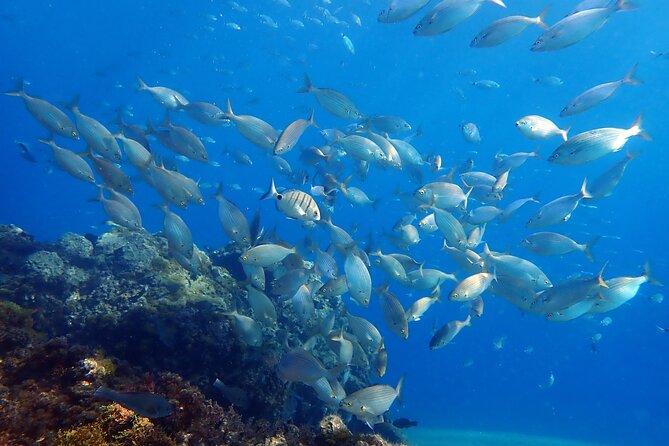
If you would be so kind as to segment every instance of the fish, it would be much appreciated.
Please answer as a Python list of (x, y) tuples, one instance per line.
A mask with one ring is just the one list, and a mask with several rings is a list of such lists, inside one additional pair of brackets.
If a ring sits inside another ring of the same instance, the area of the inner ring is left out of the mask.
[(546, 7), (537, 17), (530, 17), (515, 15), (496, 20), (477, 34), (470, 43), (470, 47), (475, 48), (487, 48), (497, 46), (502, 44), (526, 30), (529, 26), (534, 25), (538, 26), (544, 29), (548, 29), (548, 27), (544, 22), (544, 18), (548, 11)]
[(104, 387), (98, 387), (93, 395), (94, 397), (112, 400), (125, 408), (134, 412), (141, 416), (153, 419), (166, 417), (172, 415), (173, 411), (173, 407), (165, 397), (156, 393), (142, 392), (123, 392), (117, 391)]
[(484, 307), (484, 302), (482, 297), (481, 296), (477, 296), (477, 297), (470, 301), (470, 316), (474, 318), (479, 318), (483, 315)]
[(568, 141), (568, 132), (570, 128), (561, 129), (550, 120), (546, 118), (536, 115), (528, 115), (516, 121), (515, 125), (526, 138), (534, 140), (539, 139), (548, 139), (555, 136), (560, 136), (564, 141)]
[(218, 216), (224, 231), (229, 239), (243, 247), (248, 246), (255, 240), (251, 240), (251, 233), (249, 224), (245, 216), (239, 208), (233, 203), (224, 197), (222, 191), (222, 184), (219, 183), (219, 187), (215, 197), (218, 203)]
[[(605, 265), (596, 276), (592, 277), (580, 278), (568, 280), (557, 284), (552, 287), (542, 291), (538, 294), (533, 306), (538, 310), (545, 313), (560, 311), (567, 309), (580, 302), (595, 297), (601, 288), (608, 288), (602, 277), (603, 272), (606, 265)], [(584, 313), (588, 311), (588, 307)]]
[(315, 271), (321, 276), (332, 280), (337, 278), (338, 274), (338, 266), (336, 260), (327, 252), (322, 251), (323, 250), (317, 249), (317, 257), (315, 263)]
[[(297, 316), (297, 318), (304, 326), (308, 326), (315, 317), (315, 308), (311, 288), (305, 283), (299, 284), (303, 280), (307, 278), (295, 282), (293, 286), (299, 285), (297, 289), (292, 296), (291, 301), (293, 310)], [(299, 276), (303, 270), (295, 270)], [(275, 294), (284, 294), (282, 293), (276, 293), (274, 287), (272, 291)], [(284, 277), (288, 277), (288, 274), (283, 276)]]
[(351, 413), (371, 427), (372, 426), (383, 421), (382, 415), (389, 410), (391, 406), (396, 399), (401, 399), (401, 395), (404, 377), (401, 376), (395, 388), (387, 385), (377, 385), (371, 386), (361, 389), (346, 396), (340, 403), (340, 408), (345, 411)]
[(258, 347), (262, 346), (263, 340), (262, 326), (252, 318), (239, 313), (234, 308), (232, 312), (224, 313), (222, 314), (233, 318), (234, 322), (234, 329), (237, 334), (244, 343), (252, 347)]
[(449, 322), (435, 332), (429, 343), (430, 350), (434, 350), (442, 348), (452, 341), (464, 327), (471, 326), (471, 316), (468, 315), (466, 319), (462, 321), (456, 320)]
[(261, 321), (271, 324), (277, 323), (277, 313), (273, 302), (269, 299), (265, 293), (250, 284), (246, 286), (247, 294), (247, 298), (255, 319)]
[(626, 129), (614, 128), (600, 128), (581, 133), (569, 139), (558, 147), (548, 158), (549, 162), (562, 165), (578, 165), (587, 163), (600, 158), (610, 153), (621, 151), (631, 137), (638, 136), (646, 140), (651, 140), (650, 136), (642, 130), (641, 125), (642, 116), (638, 116), (630, 128)]
[(133, 194), (134, 190), (130, 178), (115, 164), (101, 157), (95, 156), (89, 151), (86, 155), (88, 159), (90, 159), (94, 168), (102, 178), (105, 183), (111, 188), (124, 193)]
[(611, 196), (613, 192), (620, 182), (627, 168), (628, 164), (640, 154), (639, 152), (632, 152), (628, 151), (623, 159), (612, 166), (595, 179), (589, 186), (590, 197), (588, 200), (594, 200), (606, 197)]
[(269, 244), (261, 244), (253, 247), (244, 252), (239, 258), (240, 262), (247, 265), (263, 267), (268, 267), (283, 260), (288, 255), (296, 252), (295, 247), (287, 248), (281, 245), (268, 243)]
[(78, 104), (78, 98), (75, 98), (74, 102), (68, 105), (75, 117), (76, 124), (81, 136), (87, 144), (90, 150), (94, 151), (108, 160), (117, 163), (121, 161), (121, 152), (117, 142), (111, 133), (105, 126), (95, 119), (80, 112)]
[(332, 350), (337, 354), (338, 358), (338, 363), (343, 364), (350, 365), (352, 361), (353, 355), (353, 343), (344, 337), (343, 327), (338, 334), (329, 336), (329, 340), (339, 345), (337, 349)]
[(353, 157), (359, 160), (366, 161), (372, 161), (376, 163), (382, 163), (386, 160), (384, 151), (372, 140), (361, 135), (353, 134), (337, 139), (333, 146), (340, 148)]
[(560, 50), (576, 44), (600, 29), (610, 18), (615, 12), (630, 10), (636, 7), (628, 0), (617, 0), (604, 7), (583, 10), (570, 15), (557, 22), (551, 26), (535, 40), (531, 47), (531, 51), (539, 52)]
[(159, 125), (167, 130), (153, 128), (149, 121), (147, 133), (155, 135), (160, 143), (167, 148), (190, 159), (205, 163), (209, 163), (209, 157), (206, 148), (200, 139), (192, 132), (184, 127), (173, 124), (168, 115)]
[(343, 33), (341, 33), (342, 41), (344, 45), (347, 50), (351, 55), (355, 55), (355, 47), (350, 37)]
[(265, 194), (261, 196), (260, 200), (273, 199), (276, 201), (276, 207), (288, 217), (296, 220), (318, 222), (322, 216), (320, 210), (314, 199), (308, 194), (302, 191), (295, 189), (288, 189), (278, 193), (273, 179), (272, 179), (268, 190)]
[(97, 197), (93, 200), (100, 202), (103, 206), (104, 212), (110, 217), (112, 222), (120, 226), (133, 230), (142, 230), (142, 224), (141, 217), (135, 205), (126, 197), (119, 193), (114, 193), (113, 189), (106, 189), (112, 194), (112, 198), (108, 199), (104, 196), (103, 191), (104, 186), (100, 186)]
[(407, 274), (409, 281), (407, 285), (411, 288), (421, 290), (428, 289), (432, 289), (443, 284), (446, 280), (457, 281), (456, 276), (436, 269), (424, 268), (412, 271)]
[(539, 267), (526, 259), (507, 254), (492, 253), (487, 244), (484, 247), (484, 254), (482, 257), (483, 263), (487, 270), (494, 270), (499, 282), (501, 277), (509, 276), (522, 283), (530, 284), (533, 290), (544, 290), (553, 286), (551, 281)]
[(383, 23), (397, 23), (405, 20), (413, 16), (428, 4), (431, 0), (390, 0), (386, 8), (380, 11), (377, 17), (378, 22)]
[(356, 120), (363, 119), (364, 115), (350, 99), (342, 93), (334, 89), (318, 87), (314, 87), (308, 75), (304, 73), (304, 86), (297, 91), (299, 93), (311, 93), (316, 99), (319, 104), (327, 111), (340, 118), (348, 120)]
[(577, 194), (562, 196), (542, 206), (526, 223), (526, 227), (531, 228), (540, 228), (557, 224), (561, 224), (567, 222), (570, 218), (573, 212), (578, 206), (582, 200), (591, 196), (587, 190), (587, 179), (584, 179), (580, 190)]
[(337, 380), (329, 381), (324, 377), (318, 379), (315, 383), (311, 384), (319, 399), (324, 402), (330, 407), (337, 408), (342, 400), (346, 396), (346, 392)]
[(538, 255), (549, 256), (562, 255), (577, 251), (582, 252), (591, 262), (595, 261), (592, 251), (595, 244), (600, 240), (599, 236), (593, 237), (589, 242), (581, 244), (566, 236), (557, 233), (549, 232), (538, 232), (525, 237), (521, 242), (521, 246)]
[(443, 0), (429, 10), (414, 28), (413, 33), (416, 36), (431, 36), (441, 34), (447, 32), (466, 20), (478, 11), (482, 4), (488, 1), (502, 7), (507, 8), (502, 0)]
[(637, 295), (642, 284), (649, 283), (658, 286), (662, 286), (661, 282), (651, 275), (650, 266), (648, 262), (644, 265), (643, 275), (633, 277), (618, 277), (606, 280), (604, 287), (598, 289), (599, 296), (589, 313), (601, 313), (611, 311), (626, 303)]
[(20, 141), (14, 141), (17, 146), (19, 150), (19, 155), (20, 153), (21, 157), (28, 161), (32, 163), (36, 163), (38, 162), (29, 146), (25, 143)]
[(89, 164), (79, 155), (67, 149), (58, 146), (53, 139), (48, 140), (40, 139), (39, 142), (48, 145), (52, 150), (53, 155), (57, 165), (64, 171), (76, 178), (85, 182), (94, 183), (95, 179), (93, 172)]
[(461, 128), (463, 137), (468, 143), (473, 144), (480, 144), (482, 139), (477, 125), (473, 123), (469, 122), (462, 125)]
[(18, 88), (14, 91), (5, 93), (5, 95), (18, 97), (22, 99), (27, 110), (40, 124), (52, 133), (71, 139), (79, 139), (79, 134), (75, 125), (69, 117), (62, 110), (45, 100), (38, 97), (30, 96), (25, 92), (23, 78), (19, 82)]
[(522, 166), (525, 162), (531, 158), (540, 158), (539, 152), (535, 151), (533, 152), (517, 152), (508, 155), (504, 154), (496, 154), (494, 162), (493, 173), (498, 174), (507, 171), (512, 171)]
[(432, 209), (435, 215), (435, 221), (439, 230), (442, 234), (448, 245), (460, 249), (465, 249), (467, 246), (467, 237), (461, 222), (449, 212), (438, 208), (432, 207)]
[(184, 111), (188, 116), (205, 125), (213, 126), (217, 126), (229, 124), (229, 120), (221, 109), (214, 104), (207, 102), (189, 102), (185, 104), (179, 102), (179, 98), (175, 98), (178, 104), (176, 108), (177, 110)]
[(186, 223), (176, 213), (172, 212), (166, 204), (158, 206), (164, 213), (163, 228), (164, 234), (168, 241), (169, 250), (172, 251), (176, 250), (177, 251), (187, 258), (191, 258), (193, 255), (193, 239), (192, 234)]
[(417, 421), (410, 420), (406, 418), (400, 418), (393, 420), (392, 425), (400, 429), (406, 429), (412, 427), (414, 427), (418, 425)]
[(564, 82), (560, 77), (552, 75), (548, 75), (548, 76), (539, 77), (537, 78), (533, 78), (533, 81), (540, 84), (550, 87), (558, 87), (564, 84)]
[(412, 127), (406, 120), (398, 116), (386, 115), (375, 115), (367, 118), (364, 122), (370, 125), (380, 132), (388, 134), (397, 134), (411, 131)]
[(232, 109), (229, 98), (224, 116), (233, 122), (242, 136), (255, 145), (268, 151), (273, 151), (280, 134), (269, 124), (261, 119), (250, 115), (235, 115)]
[(540, 203), (535, 197), (529, 197), (516, 200), (512, 202), (504, 208), (498, 217), (498, 221), (501, 223), (508, 221), (521, 207), (528, 203)]
[(349, 177), (340, 183), (340, 189), (345, 199), (355, 206), (360, 206), (371, 205), (375, 208), (377, 204), (377, 200), (373, 200), (369, 198), (365, 192), (361, 189), (356, 187), (351, 186), (347, 186), (347, 184), (351, 179), (353, 177)]
[(386, 374), (388, 357), (387, 351), (384, 346), (383, 340), (382, 339), (375, 353), (373, 360), (373, 365), (376, 372), (379, 377), (383, 377)]
[(263, 267), (250, 265), (246, 264), (242, 264), (242, 268), (246, 276), (248, 282), (258, 289), (264, 291), (266, 288), (266, 276)]
[(432, 182), (425, 184), (414, 192), (414, 197), (424, 204), (433, 206), (447, 211), (462, 210), (466, 209), (471, 188), (466, 194), (460, 186), (453, 183), (443, 182)]
[(244, 409), (248, 408), (249, 404), (249, 400), (247, 392), (241, 388), (224, 384), (220, 379), (216, 378), (213, 384), (214, 387), (219, 390), (222, 396), (234, 406), (239, 408)]
[(308, 351), (300, 349), (296, 349), (288, 352), (283, 355), (277, 366), (277, 375), (282, 381), (289, 382), (300, 382), (311, 385), (320, 379), (325, 378), (332, 382), (346, 367), (345, 363), (329, 370), (325, 369), (322, 363)]
[(495, 272), (491, 273), (485, 272), (481, 272), (470, 276), (459, 282), (449, 295), (449, 300), (459, 302), (467, 302), (477, 298), (489, 288), (493, 280), (496, 280), (496, 276)]
[(177, 91), (167, 87), (159, 86), (150, 87), (143, 81), (141, 77), (137, 76), (137, 82), (138, 84), (137, 91), (148, 91), (151, 95), (160, 105), (169, 110), (175, 110), (180, 106), (189, 104), (189, 102), (182, 94)]
[(502, 212), (502, 210), (497, 208), (498, 207), (487, 205), (489, 206), (481, 206), (471, 210), (466, 216), (466, 222), (472, 225), (480, 225), (485, 224), (492, 221), (497, 218)]
[(640, 85), (642, 82), (634, 77), (638, 64), (635, 64), (626, 74), (623, 79), (616, 81), (600, 84), (585, 91), (574, 98), (561, 110), (560, 115), (561, 117), (577, 115), (592, 108), (609, 98), (623, 85)]
[(440, 287), (436, 287), (431, 294), (434, 294), (431, 296), (422, 297), (413, 302), (409, 308), (405, 312), (407, 321), (412, 322), (421, 320), (422, 317), (429, 309), (434, 303), (441, 302), (440, 297), (441, 292)]
[(397, 259), (390, 255), (384, 254), (379, 250), (375, 252), (369, 254), (378, 258), (374, 263), (382, 268), (389, 278), (396, 280), (400, 282), (405, 282), (408, 280), (405, 268)]
[(480, 89), (488, 90), (501, 88), (499, 87), (501, 86), (498, 82), (491, 80), (479, 80), (472, 82), (472, 85)]
[(274, 147), (273, 153), (276, 155), (282, 155), (293, 149), (306, 129), (311, 126), (318, 127), (314, 120), (314, 112), (312, 111), (308, 119), (298, 119), (292, 122), (280, 135)]
[(153, 160), (153, 156), (149, 150), (141, 143), (133, 139), (127, 137), (121, 132), (119, 133), (111, 135), (120, 141), (127, 159), (135, 167), (140, 170), (148, 167)]
[(408, 339), (409, 334), (408, 327), (408, 322), (405, 311), (398, 299), (389, 289), (387, 283), (376, 290), (380, 300), (380, 304), (384, 321), (389, 329), (395, 334), (402, 339)]
[(345, 316), (348, 322), (348, 327), (356, 337), (363, 348), (369, 351), (372, 350), (377, 350), (382, 343), (383, 338), (376, 326), (366, 319), (352, 314), (347, 311)]
[(351, 251), (346, 256), (344, 266), (345, 275), (349, 293), (356, 303), (364, 307), (368, 307), (371, 298), (372, 284), (370, 275), (366, 265), (358, 255)]

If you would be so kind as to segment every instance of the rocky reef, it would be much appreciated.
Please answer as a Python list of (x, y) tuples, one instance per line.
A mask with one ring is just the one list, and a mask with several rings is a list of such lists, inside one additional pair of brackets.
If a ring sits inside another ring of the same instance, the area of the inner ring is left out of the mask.
[[(300, 445), (381, 445), (390, 443), (378, 435), (352, 433), (341, 419), (327, 410), (309, 387), (297, 384), (288, 386), (277, 378), (274, 367), (289, 345), (307, 338), (314, 327), (305, 327), (288, 312), (282, 312), (277, 325), (264, 327), (262, 348), (249, 347), (238, 338), (228, 313), (233, 307), (250, 314), (238, 277), (234, 277), (236, 253), (222, 250), (207, 254), (197, 249), (199, 272), (187, 271), (168, 255), (167, 241), (161, 236), (115, 228), (99, 237), (67, 233), (55, 243), (39, 243), (19, 227), (4, 225), (0, 230), (0, 444), (109, 445)], [(165, 396), (176, 409), (170, 417), (148, 420), (117, 404), (91, 397), (98, 385), (125, 391), (151, 391)], [(211, 385), (215, 378), (245, 391), (249, 399), (245, 407), (234, 407)], [(351, 366), (349, 385), (355, 389), (369, 384), (368, 368)], [(341, 301), (323, 301), (318, 306), (342, 313)]]

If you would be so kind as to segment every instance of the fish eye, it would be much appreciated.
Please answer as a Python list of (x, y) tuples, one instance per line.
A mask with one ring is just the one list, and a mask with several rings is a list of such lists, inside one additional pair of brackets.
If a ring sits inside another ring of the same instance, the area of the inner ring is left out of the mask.
[(77, 132), (75, 131), (71, 131), (71, 135), (72, 137), (76, 137), (77, 136)]
[(276, 200), (281, 200), (283, 199), (283, 195), (279, 194), (278, 194), (276, 198), (278, 199)]

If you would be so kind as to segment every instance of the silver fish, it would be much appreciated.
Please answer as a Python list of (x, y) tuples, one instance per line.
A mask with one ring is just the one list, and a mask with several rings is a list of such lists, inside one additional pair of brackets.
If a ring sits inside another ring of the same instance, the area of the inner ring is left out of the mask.
[(192, 118), (205, 125), (214, 126), (229, 124), (229, 119), (225, 117), (225, 113), (217, 106), (211, 103), (205, 102), (190, 102), (186, 104), (183, 104), (179, 102), (176, 108), (184, 111)]
[(478, 127), (475, 123), (470, 122), (462, 125), (461, 129), (463, 137), (468, 143), (473, 144), (480, 144), (482, 139)]
[(534, 17), (518, 16), (510, 16), (495, 21), (481, 31), (470, 43), (470, 47), (477, 48), (487, 48), (496, 46), (502, 44), (521, 33), (531, 25), (535, 25), (544, 29), (548, 28), (543, 20), (548, 10), (544, 9), (538, 16)]
[(120, 226), (133, 230), (142, 230), (141, 216), (140, 218), (138, 212), (135, 206), (130, 207), (123, 202), (116, 199), (109, 199), (105, 198), (101, 187), (96, 200), (102, 203), (105, 213), (111, 218), (112, 222)]
[(333, 350), (337, 355), (339, 364), (343, 364), (350, 365), (353, 357), (353, 343), (344, 336), (343, 327), (338, 334), (329, 336), (328, 339), (334, 343), (338, 345), (338, 348), (333, 348)]
[(246, 264), (254, 266), (267, 267), (279, 262), (289, 255), (289, 254), (297, 252), (295, 248), (288, 248), (275, 244), (261, 244), (253, 247), (244, 252), (239, 259), (242, 264)]
[(379, 12), (377, 19), (379, 23), (396, 23), (408, 19), (414, 15), (428, 4), (431, 0), (390, 0), (388, 6)]
[(111, 133), (105, 126), (95, 119), (80, 112), (77, 98), (73, 103), (68, 106), (74, 115), (80, 134), (87, 144), (89, 148), (112, 162), (121, 162), (121, 152), (117, 142)]
[(466, 193), (456, 184), (445, 182), (432, 182), (424, 185), (414, 192), (414, 197), (425, 204), (431, 205), (444, 210), (451, 211), (458, 209), (462, 210), (466, 209), (470, 191)]
[(124, 152), (129, 162), (135, 167), (139, 169), (143, 169), (149, 166), (153, 159), (151, 152), (146, 149), (146, 147), (136, 140), (127, 137), (122, 133), (112, 135), (120, 141)]
[(432, 305), (437, 302), (441, 302), (440, 297), (440, 288), (436, 288), (433, 292), (434, 296), (422, 297), (413, 302), (411, 306), (406, 310), (406, 317), (408, 322), (419, 321), (423, 315), (427, 312)]
[(540, 228), (557, 224), (562, 224), (569, 220), (573, 212), (584, 198), (589, 198), (591, 197), (586, 188), (588, 179), (584, 179), (580, 190), (577, 194), (562, 196), (542, 206), (528, 221), (526, 225), (529, 228)]
[(160, 86), (149, 87), (138, 75), (137, 77), (138, 87), (138, 91), (148, 91), (159, 104), (168, 110), (175, 110), (181, 105), (185, 105), (190, 102), (180, 93), (172, 89), (166, 87)]
[(273, 302), (269, 299), (265, 293), (251, 285), (246, 285), (247, 294), (247, 298), (255, 319), (272, 324), (277, 321), (277, 313)]
[(404, 309), (396, 296), (390, 292), (387, 285), (383, 285), (382, 287), (376, 290), (380, 300), (380, 304), (384, 321), (389, 329), (395, 334), (402, 339), (407, 339), (409, 335), (408, 328), (408, 323), (406, 313)]
[(231, 240), (243, 247), (250, 245), (252, 243), (249, 223), (245, 216), (235, 204), (225, 198), (222, 193), (222, 185), (219, 184), (219, 188), (215, 197), (218, 203), (218, 216), (224, 231)]
[(533, 289), (542, 290), (552, 287), (552, 283), (543, 271), (533, 263), (525, 259), (507, 254), (493, 253), (490, 251), (487, 243), (484, 247), (484, 254), (483, 258), (485, 267), (489, 270), (495, 270), (497, 277), (510, 276), (516, 279), (532, 285)]
[(548, 256), (562, 255), (577, 251), (582, 253), (592, 262), (594, 262), (594, 257), (592, 251), (593, 247), (601, 237), (594, 237), (588, 243), (580, 244), (568, 237), (557, 233), (547, 232), (540, 232), (529, 235), (520, 242), (522, 246), (532, 252), (539, 255)]
[(349, 328), (353, 333), (365, 350), (377, 350), (382, 342), (383, 338), (377, 328), (371, 322), (364, 318), (353, 315), (347, 312), (346, 317), (348, 321)]
[(496, 280), (496, 276), (494, 272), (492, 273), (482, 272), (470, 276), (459, 282), (449, 295), (449, 300), (459, 302), (463, 302), (470, 301), (478, 297), (488, 289), (493, 281)]
[(435, 214), (435, 221), (440, 231), (449, 245), (459, 249), (466, 249), (468, 240), (462, 224), (450, 213), (439, 208), (432, 207), (432, 209)]
[(511, 203), (504, 208), (498, 217), (499, 222), (502, 223), (510, 219), (521, 207), (530, 202), (535, 203), (539, 202), (535, 197), (529, 197), (516, 200)]
[(567, 141), (569, 128), (561, 129), (550, 120), (541, 116), (535, 115), (528, 115), (515, 122), (516, 127), (526, 138), (534, 140), (539, 139), (548, 139), (554, 136), (560, 136), (565, 141)]
[(80, 139), (75, 125), (67, 115), (57, 107), (45, 100), (37, 97), (29, 96), (24, 90), (24, 83), (21, 79), (17, 91), (4, 93), (6, 95), (20, 97), (24, 102), (26, 108), (37, 121), (49, 131), (67, 138)]
[(39, 141), (47, 145), (51, 148), (57, 165), (63, 170), (72, 176), (83, 181), (94, 183), (95, 180), (93, 172), (89, 164), (79, 155), (67, 149), (59, 147), (54, 141), (53, 139), (47, 141), (40, 139)]
[(366, 307), (369, 305), (372, 288), (371, 278), (368, 270), (365, 264), (358, 255), (353, 252), (349, 252), (346, 256), (344, 267), (348, 290), (352, 298), (361, 306)]
[(228, 313), (223, 313), (227, 316), (233, 317), (234, 321), (234, 329), (243, 342), (252, 347), (259, 347), (263, 344), (262, 329), (261, 325), (252, 318), (238, 313), (236, 309), (232, 312)]
[(161, 126), (166, 127), (167, 131), (150, 129), (148, 133), (155, 133), (163, 136), (157, 139), (167, 148), (187, 157), (187, 158), (207, 163), (209, 159), (207, 151), (199, 137), (186, 128), (172, 124), (171, 120), (168, 118), (161, 123)]
[(503, 211), (494, 206), (481, 206), (470, 211), (467, 215), (466, 219), (467, 223), (474, 225), (479, 225), (487, 223), (493, 220), (499, 216)]
[(444, 347), (454, 339), (463, 328), (471, 325), (471, 316), (468, 315), (464, 321), (460, 321), (456, 320), (449, 322), (443, 326), (434, 334), (429, 343), (430, 350), (435, 350)]
[(489, 1), (502, 7), (506, 7), (502, 0), (443, 0), (438, 3), (429, 11), (426, 14), (415, 27), (412, 33), (416, 36), (430, 36), (444, 33), (452, 29), (476, 13), (485, 1)]
[(434, 269), (420, 269), (408, 273), (407, 276), (409, 280), (409, 287), (415, 289), (421, 290), (428, 289), (433, 289), (438, 286), (439, 286), (447, 280), (457, 282), (456, 277), (452, 274), (446, 273), (442, 271)]
[(531, 48), (532, 51), (550, 51), (562, 49), (573, 45), (584, 39), (602, 27), (614, 13), (636, 8), (629, 0), (617, 0), (616, 2), (604, 7), (584, 10), (568, 16), (554, 24), (535, 40)]
[(247, 281), (251, 284), (256, 288), (263, 291), (266, 289), (266, 278), (265, 273), (263, 267), (246, 264), (242, 264), (242, 267), (246, 275)]
[(623, 176), (630, 161), (637, 157), (641, 153), (637, 152), (627, 152), (625, 158), (615, 164), (604, 172), (591, 183), (589, 187), (589, 192), (592, 200), (599, 199), (612, 195), (613, 191), (621, 181)]
[(274, 150), (275, 144), (279, 137), (278, 133), (271, 125), (259, 118), (249, 115), (234, 115), (229, 98), (227, 101), (227, 108), (225, 113), (225, 117), (235, 123), (236, 126), (241, 135), (255, 145), (269, 151)]
[(648, 283), (659, 286), (663, 284), (651, 276), (650, 267), (647, 262), (644, 266), (644, 270), (642, 276), (632, 277), (618, 277), (605, 281), (606, 287), (598, 289), (600, 298), (595, 303), (590, 311), (592, 313), (601, 313), (611, 311), (624, 304), (636, 296), (641, 285)]
[(193, 254), (193, 240), (191, 231), (181, 217), (170, 210), (167, 205), (162, 205), (158, 207), (164, 212), (163, 229), (164, 233), (168, 241), (168, 245), (171, 251), (176, 250), (186, 257), (191, 258)]
[(348, 412), (353, 414), (360, 420), (371, 426), (378, 423), (383, 422), (383, 414), (388, 411), (395, 400), (401, 397), (403, 378), (402, 376), (395, 388), (387, 385), (377, 385), (364, 388), (346, 396), (340, 404), (340, 408)]
[(385, 255), (379, 250), (369, 255), (378, 257), (378, 259), (374, 262), (379, 266), (385, 271), (389, 278), (396, 280), (400, 282), (404, 282), (408, 281), (406, 272), (402, 264), (396, 259), (390, 255)]
[(320, 105), (326, 110), (334, 115), (343, 119), (352, 120), (362, 119), (364, 116), (350, 99), (340, 92), (336, 90), (328, 88), (313, 87), (310, 79), (305, 72), (304, 79), (304, 86), (297, 93), (312, 93)]
[(411, 125), (407, 121), (400, 117), (389, 115), (375, 115), (367, 118), (366, 122), (380, 132), (388, 134), (397, 134), (411, 131)]
[(134, 193), (130, 178), (115, 164), (103, 158), (95, 156), (90, 152), (86, 155), (91, 161), (94, 168), (102, 178), (105, 183), (111, 188), (124, 193), (130, 194)]
[(580, 94), (570, 101), (560, 112), (560, 116), (571, 116), (583, 112), (592, 108), (610, 97), (623, 85), (637, 85), (643, 83), (633, 77), (637, 68), (638, 64), (635, 64), (628, 72), (623, 79), (616, 81), (604, 83), (591, 88)]
[(591, 277), (574, 279), (565, 281), (558, 284), (541, 292), (534, 303), (534, 307), (543, 312), (552, 312), (566, 309), (579, 302), (595, 295), (602, 288), (606, 288), (609, 286), (603, 281), (602, 276), (604, 267), (597, 276)]
[(311, 126), (317, 127), (317, 126), (314, 120), (314, 113), (312, 111), (308, 119), (298, 119), (292, 122), (280, 135), (274, 147), (273, 151), (275, 155), (281, 155), (293, 149), (306, 129)]
[(277, 375), (281, 380), (289, 382), (300, 382), (311, 385), (320, 379), (325, 378), (332, 382), (345, 366), (339, 366), (327, 371), (321, 362), (309, 352), (301, 349), (297, 349), (284, 354), (277, 366)]

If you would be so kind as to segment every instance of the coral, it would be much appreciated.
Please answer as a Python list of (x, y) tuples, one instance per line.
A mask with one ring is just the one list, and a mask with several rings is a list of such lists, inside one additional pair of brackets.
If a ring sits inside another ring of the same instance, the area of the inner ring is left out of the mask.
[(57, 282), (63, 274), (65, 269), (65, 264), (56, 252), (42, 250), (34, 253), (28, 256), (25, 265), (27, 273), (30, 275), (32, 280), (41, 283), (47, 284)]

